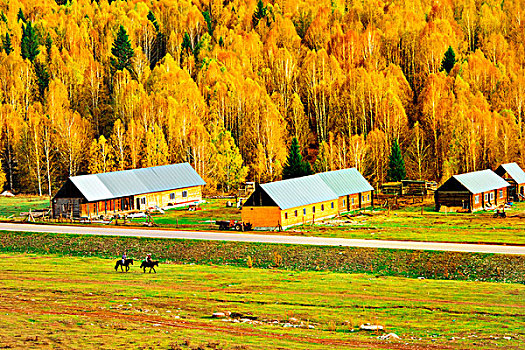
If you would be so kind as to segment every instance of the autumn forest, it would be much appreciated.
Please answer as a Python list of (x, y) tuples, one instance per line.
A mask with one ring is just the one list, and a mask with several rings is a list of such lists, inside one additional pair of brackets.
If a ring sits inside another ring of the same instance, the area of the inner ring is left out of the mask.
[(22, 0), (0, 0), (0, 187), (17, 192), (52, 194), (68, 176), (184, 162), (190, 162), (212, 188), (232, 189), (245, 180), (264, 182), (280, 180), (293, 137), (315, 172), (356, 166), (374, 186), (386, 180), (392, 143), (399, 144), (408, 178), (441, 180), (453, 174), (494, 167), (503, 162), (515, 161), (525, 166), (525, 0), (409, 0), (405, 1), (357, 0), (162, 0), (158, 1)]

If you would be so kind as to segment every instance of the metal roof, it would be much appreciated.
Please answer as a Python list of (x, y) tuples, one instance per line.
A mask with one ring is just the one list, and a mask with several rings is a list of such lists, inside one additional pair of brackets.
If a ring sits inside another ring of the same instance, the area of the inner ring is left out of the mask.
[(499, 189), (503, 187), (507, 187), (511, 185), (495, 173), (489, 169), (487, 170), (478, 171), (457, 175), (452, 176), (472, 193), (479, 193)]
[(352, 194), (375, 190), (356, 168), (350, 168), (348, 169), (344, 169), (315, 174), (318, 176), (332, 189), (335, 194), (339, 197)]
[(322, 179), (316, 175), (307, 176), (262, 184), (261, 187), (275, 202), (281, 209), (286, 209), (332, 200), (336, 200), (339, 198)]
[(141, 194), (171, 190), (181, 188), (197, 186), (206, 184), (189, 163), (176, 164), (145, 168), (97, 174), (76, 176), (69, 178), (73, 183), (89, 202), (123, 197)]
[(520, 184), (525, 183), (525, 173), (522, 169), (517, 163), (513, 162), (514, 163), (501, 164), (500, 167), (504, 169), (513, 180), (518, 184)]

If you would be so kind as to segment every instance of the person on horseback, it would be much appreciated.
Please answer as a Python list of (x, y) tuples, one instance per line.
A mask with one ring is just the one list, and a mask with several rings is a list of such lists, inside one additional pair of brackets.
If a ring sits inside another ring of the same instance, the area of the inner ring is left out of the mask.
[(152, 261), (151, 257), (151, 253), (148, 253), (146, 257), (145, 261), (149, 263)]
[(126, 265), (125, 264), (127, 257), (126, 252), (123, 252), (122, 257), (122, 265)]

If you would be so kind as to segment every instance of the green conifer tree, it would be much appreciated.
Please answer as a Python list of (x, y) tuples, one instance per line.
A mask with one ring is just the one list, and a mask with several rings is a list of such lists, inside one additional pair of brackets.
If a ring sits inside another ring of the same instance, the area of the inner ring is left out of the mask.
[(391, 153), (389, 157), (389, 167), (387, 171), (387, 181), (400, 181), (406, 178), (406, 174), (405, 165), (404, 161), (397, 139), (394, 139), (392, 143), (391, 149)]
[(131, 43), (124, 27), (120, 25), (116, 40), (113, 43), (112, 47), (111, 52), (114, 57), (111, 57), (110, 61), (113, 69), (115, 71), (127, 69), (132, 73), (131, 59), (134, 55), (134, 52), (131, 46)]
[(156, 18), (153, 12), (150, 10), (148, 13), (147, 17), (149, 21), (153, 24), (155, 28), (157, 33), (160, 31), (160, 28)]
[(26, 19), (21, 8), (19, 8), (19, 10), (17, 14), (17, 20), (20, 20), (25, 23), (26, 21)]
[(2, 48), (6, 53), (8, 56), (13, 50), (13, 49), (10, 36), (8, 32), (3, 39), (2, 37)]
[(252, 16), (252, 22), (254, 29), (259, 24), (260, 20), (266, 17), (268, 12), (267, 6), (264, 6), (263, 0), (259, 0), (257, 4), (257, 8)]
[(44, 99), (45, 92), (49, 85), (50, 79), (50, 75), (45, 64), (38, 61), (34, 63), (35, 72), (37, 79), (37, 83), (40, 95), (42, 100)]
[(213, 37), (213, 24), (210, 13), (207, 11), (205, 11), (202, 13), (207, 25), (208, 34)]
[(299, 147), (298, 143), (297, 138), (293, 137), (292, 142), (287, 159), (286, 164), (283, 168), (282, 178), (287, 179), (304, 176), (313, 174), (309, 163), (303, 160)]
[(441, 66), (441, 71), (445, 70), (448, 75), (456, 63), (456, 61), (455, 55), (454, 51), (450, 45), (448, 49), (445, 53)]
[(26, 26), (23, 28), (23, 32), (21, 42), (21, 54), (23, 59), (29, 59), (32, 63), (37, 55), (40, 53), (39, 48), (39, 39), (37, 34), (34, 28), (29, 21)]

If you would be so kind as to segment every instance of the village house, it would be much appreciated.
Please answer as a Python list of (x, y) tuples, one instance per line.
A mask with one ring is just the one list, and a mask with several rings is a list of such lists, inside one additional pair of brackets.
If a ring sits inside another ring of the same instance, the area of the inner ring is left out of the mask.
[(367, 207), (372, 205), (372, 187), (356, 169), (344, 169), (334, 171), (258, 185), (257, 184), (254, 193), (244, 202), (241, 213), (243, 222), (251, 223), (253, 227), (263, 229), (285, 228), (296, 225), (308, 223), (333, 217), (343, 212)]
[(373, 191), (374, 189), (356, 168), (347, 168), (349, 169), (344, 169), (315, 174), (318, 176), (327, 184), (338, 197), (339, 214), (341, 213), (373, 206)]
[(206, 184), (189, 163), (185, 163), (176, 164), (137, 169), (70, 177), (51, 200), (52, 214), (54, 218), (63, 217), (73, 218), (88, 217), (95, 217), (129, 211), (144, 211), (149, 209), (183, 205), (200, 202), (202, 198), (202, 187)]
[(501, 164), (495, 171), (495, 173), (507, 181), (511, 185), (508, 189), (508, 200), (513, 201), (521, 201), (525, 200), (525, 173), (521, 167), (517, 163), (513, 163)]
[(435, 199), (435, 207), (436, 211), (440, 211), (441, 207), (458, 208), (472, 212), (485, 209), (494, 208), (504, 205), (507, 200), (507, 188), (511, 185), (491, 170), (483, 170), (453, 176), (437, 189), (434, 195)]

